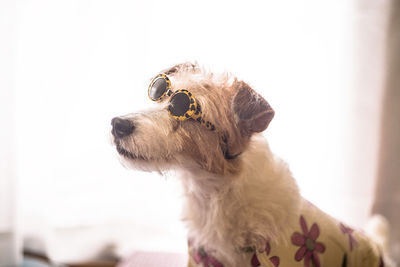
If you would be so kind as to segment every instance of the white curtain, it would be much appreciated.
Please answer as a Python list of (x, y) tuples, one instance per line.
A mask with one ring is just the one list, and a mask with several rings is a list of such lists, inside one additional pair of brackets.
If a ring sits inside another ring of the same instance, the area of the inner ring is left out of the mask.
[(373, 211), (384, 215), (388, 220), (391, 226), (389, 247), (396, 262), (400, 265), (400, 229), (398, 226), (400, 222), (399, 205), (400, 207), (400, 182), (399, 178), (400, 168), (400, 105), (400, 92), (399, 88), (400, 82), (400, 78), (399, 74), (400, 68), (400, 34), (400, 1), (392, 1), (390, 8), (390, 15), (387, 29), (388, 29), (386, 41), (387, 50), (386, 55), (386, 70), (384, 92), (382, 102), (382, 118), (380, 134), (379, 159), (378, 164), (376, 192)]
[[(331, 214), (351, 224), (361, 226), (366, 222), (371, 204), (374, 178), (378, 118), (375, 114), (379, 108), (375, 99), (380, 97), (381, 57), (379, 44), (382, 38), (385, 1), (376, 1), (376, 9), (359, 7), (356, 1), (285, 0), (279, 1), (153, 1), (25, 0), (17, 3), (14, 51), (15, 74), (17, 167), (20, 184), (21, 218), (26, 244), (33, 249), (46, 249), (52, 258), (63, 262), (91, 258), (106, 245), (114, 244), (118, 254), (125, 255), (135, 250), (165, 250), (183, 252), (186, 248), (184, 227), (179, 221), (180, 212), (179, 183), (172, 178), (164, 179), (157, 175), (125, 170), (119, 163), (115, 152), (109, 141), (110, 121), (112, 117), (144, 108), (149, 105), (146, 94), (147, 82), (158, 71), (173, 64), (189, 60), (196, 60), (203, 65), (217, 71), (229, 70), (249, 83), (266, 98), (276, 111), (276, 116), (265, 134), (274, 152), (288, 162), (304, 196)], [(364, 55), (368, 55), (374, 61), (363, 64)], [(364, 27), (366, 40), (358, 41)], [(360, 65), (372, 67), (360, 69)]]
[(21, 258), (21, 250), (18, 233), (17, 212), (17, 192), (15, 152), (15, 121), (14, 78), (14, 38), (15, 34), (14, 29), (16, 7), (14, 1), (1, 1), (0, 4), (0, 97), (0, 266), (8, 266), (17, 265)]

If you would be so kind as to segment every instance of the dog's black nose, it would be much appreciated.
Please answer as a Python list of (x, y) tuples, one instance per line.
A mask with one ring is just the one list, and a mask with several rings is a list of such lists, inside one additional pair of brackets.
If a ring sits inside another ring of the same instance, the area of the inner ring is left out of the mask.
[(112, 119), (111, 124), (113, 128), (112, 130), (112, 134), (117, 138), (121, 138), (129, 135), (133, 132), (135, 127), (134, 128), (134, 123), (127, 119), (123, 119), (118, 117), (116, 117)]

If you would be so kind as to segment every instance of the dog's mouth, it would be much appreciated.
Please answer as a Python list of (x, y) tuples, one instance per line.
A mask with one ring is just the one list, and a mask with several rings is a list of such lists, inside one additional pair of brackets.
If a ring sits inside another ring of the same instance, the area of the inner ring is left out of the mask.
[(126, 158), (132, 159), (137, 160), (135, 159), (147, 160), (146, 158), (140, 155), (137, 155), (129, 151), (124, 148), (123, 147), (120, 142), (116, 142), (116, 148), (118, 153), (122, 156)]
[(120, 155), (128, 159), (135, 160), (152, 161), (156, 161), (161, 159), (158, 158), (150, 157), (148, 156), (138, 155), (127, 150), (126, 150), (120, 142), (116, 141), (115, 143), (117, 151)]

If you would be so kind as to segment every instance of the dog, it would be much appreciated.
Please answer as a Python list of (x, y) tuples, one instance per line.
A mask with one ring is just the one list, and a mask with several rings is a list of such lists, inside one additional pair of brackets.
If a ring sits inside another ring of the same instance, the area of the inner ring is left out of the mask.
[(188, 228), (189, 267), (253, 267), (257, 266), (288, 267), (339, 267), (384, 267), (383, 252), (381, 247), (364, 234), (329, 216), (301, 197), (296, 183), (286, 163), (273, 154), (261, 133), (266, 130), (274, 116), (274, 111), (266, 100), (246, 83), (226, 74), (217, 75), (206, 71), (197, 64), (182, 63), (162, 71), (149, 83), (148, 96), (155, 104), (153, 109), (113, 118), (111, 122), (113, 141), (124, 164), (131, 168), (159, 172), (173, 171), (179, 176), (184, 188), (186, 204), (182, 216)]

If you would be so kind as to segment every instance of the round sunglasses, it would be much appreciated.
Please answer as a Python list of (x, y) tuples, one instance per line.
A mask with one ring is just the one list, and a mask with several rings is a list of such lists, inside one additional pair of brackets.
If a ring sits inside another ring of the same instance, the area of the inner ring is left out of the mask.
[(148, 89), (148, 94), (149, 98), (153, 101), (160, 101), (166, 96), (170, 97), (169, 101), (168, 110), (170, 116), (177, 120), (185, 120), (192, 119), (199, 122), (209, 130), (214, 131), (215, 127), (212, 123), (203, 119), (202, 116), (201, 108), (196, 99), (190, 91), (185, 89), (181, 89), (174, 92), (171, 89), (171, 82), (165, 74), (161, 73), (154, 77), (151, 82)]

